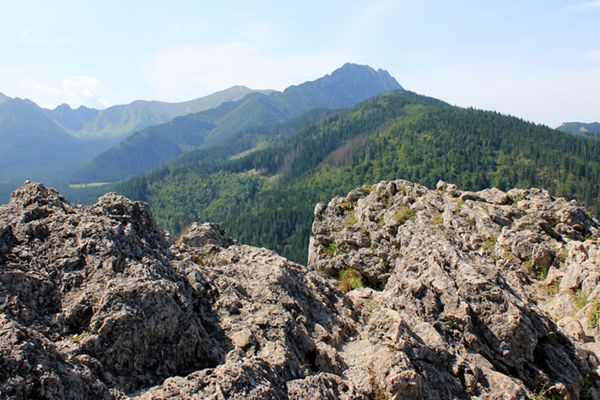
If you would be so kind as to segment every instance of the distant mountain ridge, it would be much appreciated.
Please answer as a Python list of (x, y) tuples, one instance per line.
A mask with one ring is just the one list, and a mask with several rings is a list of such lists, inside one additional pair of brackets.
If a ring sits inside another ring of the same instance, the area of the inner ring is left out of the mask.
[(594, 136), (600, 136), (600, 122), (585, 123), (579, 122), (566, 122), (557, 127), (558, 130), (568, 133), (579, 134)]
[(225, 102), (240, 100), (247, 95), (254, 92), (267, 94), (273, 92), (269, 90), (256, 91), (244, 86), (235, 86), (197, 99), (175, 103), (156, 101), (137, 100), (131, 103), (123, 105), (116, 105), (103, 110), (99, 110), (82, 106), (73, 110), (69, 105), (63, 104), (52, 110), (44, 109), (46, 116), (73, 136), (82, 137), (121, 137), (146, 127), (167, 122), (175, 117), (207, 110), (218, 106)]
[(73, 137), (47, 117), (41, 108), (31, 101), (0, 95), (0, 178), (4, 183), (15, 182), (19, 183), (26, 179), (54, 180), (60, 177), (66, 177), (73, 169), (78, 167), (89, 158), (116, 142), (109, 140), (86, 140)]
[(403, 89), (401, 85), (385, 70), (375, 70), (368, 66), (347, 63), (330, 74), (316, 80), (289, 87), (282, 92), (274, 92), (269, 94), (257, 93), (250, 93), (237, 102), (228, 102), (209, 110), (176, 118), (168, 123), (150, 127), (135, 133), (114, 147), (99, 155), (87, 166), (74, 175), (72, 181), (78, 183), (101, 181), (114, 182), (150, 171), (191, 150), (227, 146), (237, 150), (244, 150), (253, 146), (258, 138), (257, 129), (276, 125), (297, 117), (313, 109), (337, 109), (350, 107), (370, 98), (389, 91)]

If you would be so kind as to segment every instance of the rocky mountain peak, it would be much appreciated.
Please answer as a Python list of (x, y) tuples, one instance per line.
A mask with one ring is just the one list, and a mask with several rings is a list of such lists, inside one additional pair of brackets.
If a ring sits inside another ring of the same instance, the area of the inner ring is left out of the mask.
[(194, 223), (175, 241), (158, 228), (147, 205), (110, 192), (90, 206), (71, 205), (54, 190), (30, 181), (13, 193), (10, 203), (0, 208), (0, 398), (79, 398), (354, 399), (389, 399), (520, 398), (542, 394), (574, 399), (599, 398), (600, 386), (598, 379), (600, 291), (600, 225), (578, 205), (539, 189), (467, 192), (440, 181), (436, 190), (400, 180), (359, 188), (326, 204), (317, 204), (308, 267), (295, 264), (268, 250), (235, 243), (218, 225)]

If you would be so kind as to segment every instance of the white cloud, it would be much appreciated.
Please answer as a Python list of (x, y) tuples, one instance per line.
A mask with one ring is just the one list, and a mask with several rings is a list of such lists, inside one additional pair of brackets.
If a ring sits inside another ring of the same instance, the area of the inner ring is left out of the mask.
[(261, 47), (246, 41), (241, 40), (222, 43), (195, 45), (184, 45), (170, 46), (157, 51), (150, 63), (140, 68), (148, 82), (155, 88), (155, 98), (173, 101), (193, 98), (235, 85), (244, 85), (258, 89), (282, 89), (290, 85), (320, 77), (352, 59), (348, 54), (314, 54), (274, 56), (266, 53)]
[(32, 27), (28, 27), (19, 34), (18, 39), (21, 44), (30, 45), (62, 45), (68, 42), (62, 37), (46, 37), (41, 33), (39, 29)]
[(75, 108), (82, 105), (99, 108), (103, 108), (108, 105), (103, 99), (103, 88), (101, 82), (96, 78), (88, 76), (73, 76), (65, 79), (58, 85), (37, 82), (30, 78), (26, 78), (23, 83), (25, 87), (29, 92), (28, 96), (41, 106), (51, 108), (63, 103), (66, 103)]

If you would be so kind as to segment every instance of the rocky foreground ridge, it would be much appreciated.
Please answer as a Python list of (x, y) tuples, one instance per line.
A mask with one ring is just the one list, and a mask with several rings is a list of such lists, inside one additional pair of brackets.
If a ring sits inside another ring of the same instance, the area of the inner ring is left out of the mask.
[(214, 224), (194, 224), (175, 242), (158, 229), (146, 204), (108, 193), (90, 207), (69, 204), (57, 191), (29, 182), (12, 194), (10, 204), (0, 207), (0, 399), (167, 398), (224, 399), (514, 399), (535, 398), (600, 399), (599, 361), (600, 353), (600, 226), (582, 207), (538, 189), (525, 190), (465, 192), (440, 181), (435, 191), (402, 180), (360, 188), (316, 207), (308, 266), (297, 265), (268, 250), (237, 244)]

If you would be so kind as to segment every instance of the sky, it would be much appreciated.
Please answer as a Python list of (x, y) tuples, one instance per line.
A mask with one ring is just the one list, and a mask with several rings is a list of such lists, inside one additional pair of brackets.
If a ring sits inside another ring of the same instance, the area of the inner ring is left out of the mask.
[(12, 97), (28, 98), (45, 107), (54, 107), (63, 103), (76, 107), (83, 105), (99, 108), (131, 102), (136, 99), (178, 101), (201, 97), (234, 85), (244, 85), (256, 89), (280, 89), (328, 74), (346, 62), (353, 62), (387, 70), (407, 89), (441, 99), (456, 105), (497, 111), (554, 127), (565, 121), (600, 121), (600, 0), (508, 0), (472, 1), (460, 0), (226, 1), (135, 0), (67, 1), (0, 0), (2, 12), (0, 19), (0, 92)]

